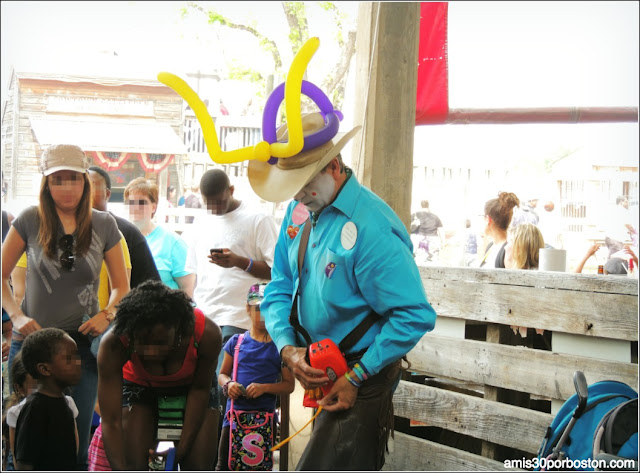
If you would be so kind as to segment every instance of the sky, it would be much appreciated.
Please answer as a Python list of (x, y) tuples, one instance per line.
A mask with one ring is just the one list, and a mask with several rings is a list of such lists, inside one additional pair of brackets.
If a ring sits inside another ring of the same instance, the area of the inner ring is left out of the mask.
[[(191, 14), (185, 19), (181, 19), (180, 10), (186, 2), (174, 1), (155, 1), (59, 2), (55, 1), (33, 2), (2, 1), (1, 29), (2, 75), (2, 99), (4, 100), (11, 67), (22, 72), (62, 72), (89, 75), (94, 71), (99, 72), (117, 68), (129, 77), (155, 79), (159, 71), (173, 72), (191, 83), (184, 74), (199, 72), (213, 73), (226, 63), (239, 62), (253, 66), (268, 74), (272, 64), (270, 56), (259, 48), (256, 39), (251, 35), (208, 25), (203, 15)], [(199, 2), (205, 7), (214, 7), (232, 19), (254, 21), (259, 23), (259, 29), (275, 39), (280, 47), (284, 64), (289, 64), (292, 58), (286, 36), (288, 27), (279, 2)], [(337, 50), (326, 35), (330, 32), (330, 17), (313, 4), (308, 6), (310, 34), (321, 36), (321, 46), (310, 65), (310, 69), (326, 67), (328, 58)], [(358, 2), (340, 2), (343, 9), (355, 18)]]
[[(563, 2), (481, 2), (454, 1), (449, 3), (448, 50), (450, 108), (638, 106), (639, 78), (638, 2), (618, 1)], [(58, 72), (88, 75), (101, 71), (123, 70), (127, 77), (155, 78), (160, 70), (178, 74), (195, 87), (185, 74), (200, 71), (210, 73), (233, 61), (245, 62), (268, 74), (271, 66), (269, 55), (260, 50), (254, 37), (208, 25), (201, 15), (191, 15), (181, 20), (180, 11), (185, 2), (169, 1), (61, 2), (1, 2), (2, 101), (5, 97), (11, 68), (26, 72)], [(462, 161), (501, 166), (505, 161), (549, 156), (567, 148), (587, 147), (597, 159), (610, 159), (626, 163), (638, 161), (638, 125), (499, 126), (422, 126), (416, 128), (414, 161), (446, 162), (453, 153)], [(284, 63), (289, 65), (292, 57), (285, 34), (289, 30), (278, 2), (200, 2), (206, 7), (214, 6), (229, 17), (254, 21), (280, 44)], [(331, 65), (337, 50), (330, 34), (333, 20), (313, 2), (307, 2), (311, 34), (321, 36), (321, 46), (308, 67), (312, 77)], [(235, 84), (220, 84), (219, 92), (232, 112), (240, 109), (248, 96)], [(360, 2), (337, 2), (355, 22)], [(350, 82), (351, 95), (355, 87), (353, 73)]]
[[(574, 106), (638, 106), (638, 2), (455, 2), (449, 2), (449, 74), (451, 107)], [(201, 70), (210, 71), (232, 61), (245, 62), (267, 72), (271, 64), (269, 55), (258, 49), (256, 40), (249, 35), (208, 25), (202, 16), (193, 14), (182, 20), (179, 12), (185, 2), (169, 1), (137, 2), (133, 1), (81, 2), (35, 1), (1, 1), (2, 96), (4, 100), (10, 68), (31, 72), (90, 70), (118, 65), (133, 77), (154, 77), (161, 69), (181, 74)], [(199, 2), (206, 7), (215, 7), (232, 18), (254, 21), (281, 45), (286, 45), (287, 25), (278, 2)], [(324, 35), (331, 27), (331, 18), (308, 1), (311, 34)], [(326, 67), (325, 57), (336, 53), (331, 38), (323, 39), (320, 49), (310, 64), (309, 69)], [(355, 22), (359, 2), (337, 2)], [(283, 47), (285, 65), (292, 57), (287, 57), (288, 47)]]

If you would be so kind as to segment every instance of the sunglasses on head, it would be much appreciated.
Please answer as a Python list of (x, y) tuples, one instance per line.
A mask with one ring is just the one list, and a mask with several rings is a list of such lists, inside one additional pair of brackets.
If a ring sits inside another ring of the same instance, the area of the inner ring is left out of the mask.
[(150, 204), (150, 202), (144, 199), (138, 199), (136, 200), (128, 200), (126, 201), (126, 205), (132, 206), (135, 205), (139, 205), (141, 206)]
[(73, 267), (75, 261), (75, 257), (72, 251), (73, 247), (74, 238), (71, 234), (67, 234), (60, 238), (59, 243), (60, 248), (62, 252), (59, 259), (60, 265), (66, 270), (71, 270)]

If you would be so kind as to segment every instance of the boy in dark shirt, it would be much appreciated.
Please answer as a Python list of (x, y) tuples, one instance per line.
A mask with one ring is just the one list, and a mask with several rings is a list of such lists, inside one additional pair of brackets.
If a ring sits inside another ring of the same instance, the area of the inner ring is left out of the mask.
[(36, 391), (29, 396), (18, 417), (15, 436), (15, 455), (18, 470), (76, 470), (77, 463), (78, 434), (74, 416), (66, 401), (63, 390), (78, 383), (81, 376), (81, 366), (76, 343), (65, 331), (54, 328), (46, 328), (32, 333), (25, 338), (21, 351), (23, 363), (28, 373), (36, 380), (38, 385)]

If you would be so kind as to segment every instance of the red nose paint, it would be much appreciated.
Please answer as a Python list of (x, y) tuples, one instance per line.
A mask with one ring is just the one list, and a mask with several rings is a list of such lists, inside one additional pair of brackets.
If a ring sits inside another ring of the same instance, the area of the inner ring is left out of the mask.
[(318, 194), (316, 192), (312, 192), (312, 196), (316, 197), (315, 196)]

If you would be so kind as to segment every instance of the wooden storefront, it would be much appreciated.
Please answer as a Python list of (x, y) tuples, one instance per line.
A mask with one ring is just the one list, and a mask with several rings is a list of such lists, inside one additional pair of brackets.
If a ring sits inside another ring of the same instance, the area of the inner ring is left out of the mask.
[(187, 150), (182, 141), (183, 101), (172, 89), (155, 80), (127, 79), (13, 72), (9, 86), (9, 98), (2, 109), (2, 169), (7, 190), (6, 201), (24, 205), (36, 202), (41, 175), (38, 169), (39, 158), (44, 147), (57, 143), (73, 143), (79, 145), (91, 158), (93, 164), (101, 166), (110, 173), (112, 181), (112, 202), (122, 201), (123, 189), (132, 179), (142, 176), (156, 180), (163, 197), (169, 184), (180, 189), (183, 180), (177, 171)]

